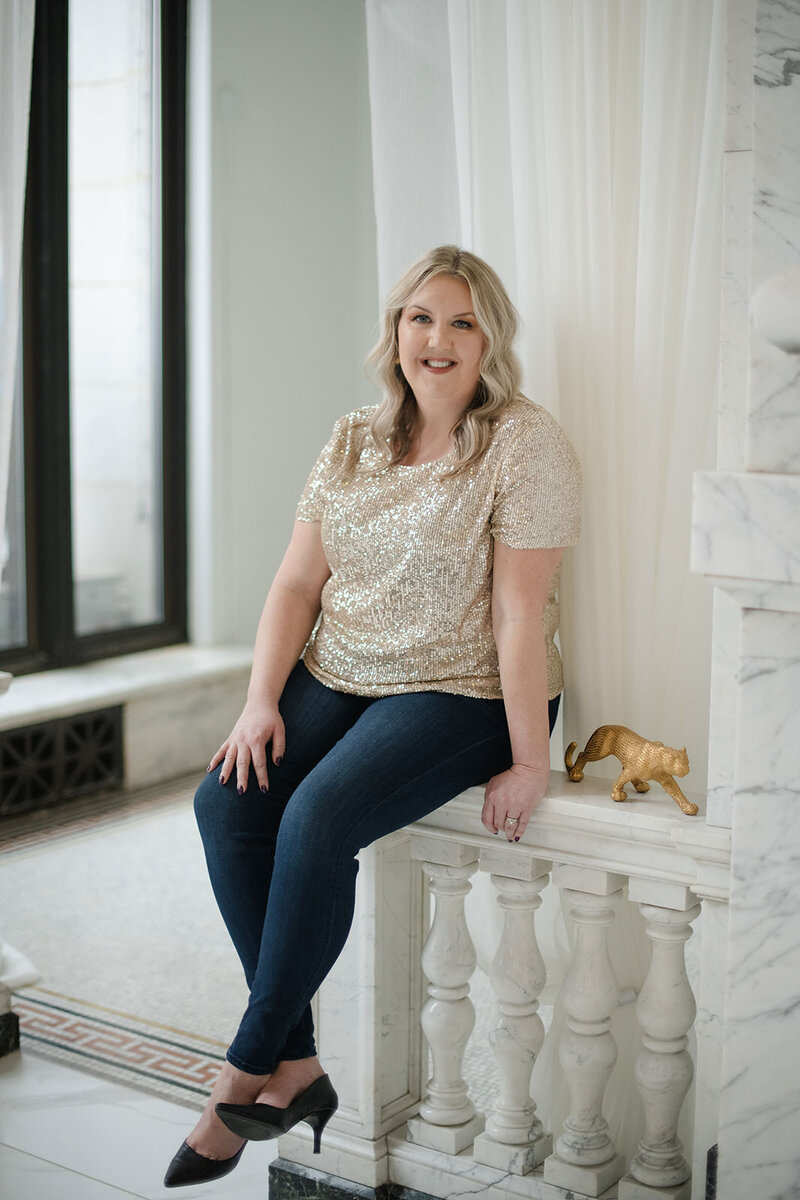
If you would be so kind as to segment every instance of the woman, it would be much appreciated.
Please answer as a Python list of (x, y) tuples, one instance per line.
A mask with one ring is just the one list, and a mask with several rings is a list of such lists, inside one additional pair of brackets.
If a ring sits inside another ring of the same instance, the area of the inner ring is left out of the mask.
[(468, 787), (489, 779), (481, 819), (487, 829), (518, 842), (547, 787), (550, 737), (562, 685), (560, 661), (552, 638), (558, 623), (557, 574), (563, 548), (577, 541), (581, 480), (574, 452), (552, 416), (519, 394), (520, 370), (513, 348), (517, 314), (494, 271), (472, 254), (448, 245), (429, 252), (406, 273), (389, 297), (381, 338), (371, 358), (386, 393), (381, 404), (340, 418), (304, 489), (290, 545), (266, 600), (258, 630), (248, 700), (233, 730), (213, 758), (194, 802), (215, 896), (245, 971), (251, 998), (206, 1110), (167, 1171), (167, 1187), (220, 1177), (236, 1165), (246, 1138), (270, 1138), (304, 1119), (314, 1128), (316, 1148), (337, 1096), (316, 1057), (309, 1002), (342, 950), (352, 919), (358, 850), (437, 808)]

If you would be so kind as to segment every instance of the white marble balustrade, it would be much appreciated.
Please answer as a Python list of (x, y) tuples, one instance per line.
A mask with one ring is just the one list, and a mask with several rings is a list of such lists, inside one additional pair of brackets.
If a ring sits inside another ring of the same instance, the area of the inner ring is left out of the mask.
[[(321, 1051), (343, 1101), (320, 1155), (315, 1157), (302, 1129), (280, 1140), (280, 1157), (372, 1188), (389, 1181), (434, 1196), (530, 1197), (553, 1200), (579, 1195), (618, 1195), (621, 1200), (696, 1200), (704, 1195), (706, 1156), (713, 1131), (698, 1105), (693, 1163), (688, 1161), (678, 1137), (678, 1118), (693, 1082), (694, 1066), (687, 1047), (697, 1005), (697, 1093), (712, 1094), (719, 1088), (718, 1017), (722, 945), (704, 943), (699, 996), (692, 995), (684, 963), (684, 947), (705, 899), (716, 914), (726, 906), (730, 851), (730, 831), (707, 826), (703, 814), (687, 818), (659, 788), (620, 805), (610, 800), (608, 781), (586, 777), (579, 785), (554, 772), (550, 792), (519, 845), (489, 834), (479, 822), (483, 789), (470, 789), (420, 823), (363, 852), (356, 924), (344, 954), (317, 1000)], [(641, 1042), (629, 1101), (641, 1114), (642, 1137), (633, 1149), (614, 1146), (603, 1102), (617, 1054), (610, 1018), (619, 1001), (619, 986), (609, 957), (608, 932), (625, 897), (640, 907), (653, 957), (636, 1005)], [(531, 1094), (531, 1074), (545, 1034), (538, 1008), (546, 973), (536, 934), (537, 910), (545, 888), (559, 888), (574, 927), (572, 960), (561, 990), (563, 1029), (558, 1052), (569, 1093), (569, 1113), (557, 1128), (545, 1129), (536, 1105), (551, 1098)], [(490, 874), (501, 927), (490, 974), (497, 1012), (490, 1039), (496, 1071), (497, 1100), (488, 1112), (478, 1112), (461, 1069), (475, 1020), (469, 985), (477, 961), (463, 904), (477, 870)], [(376, 1027), (379, 1036), (365, 1060), (352, 1062), (354, 1012), (364, 1032)], [(389, 943), (376, 942), (376, 924), (391, 935)]]

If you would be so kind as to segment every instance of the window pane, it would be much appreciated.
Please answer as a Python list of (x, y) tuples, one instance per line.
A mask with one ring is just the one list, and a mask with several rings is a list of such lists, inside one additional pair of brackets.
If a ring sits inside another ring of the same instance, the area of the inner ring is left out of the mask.
[(69, 20), (69, 284), (73, 570), (77, 634), (151, 623), (163, 619), (161, 511), (160, 276), (160, 160), (158, 50), (159, 0), (71, 0)]
[(25, 567), (24, 476), (22, 432), (22, 392), (21, 355), (17, 355), (18, 369), (15, 386), (8, 480), (7, 502), (5, 512), (5, 529), (0, 531), (0, 651), (25, 646), (27, 638)]

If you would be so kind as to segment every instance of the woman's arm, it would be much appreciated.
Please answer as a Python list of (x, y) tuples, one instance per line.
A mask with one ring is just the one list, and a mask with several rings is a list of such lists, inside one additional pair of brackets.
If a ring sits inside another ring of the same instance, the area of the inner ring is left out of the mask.
[[(509, 840), (521, 837), (532, 813), (545, 794), (549, 775), (549, 741), (546, 655), (542, 622), (552, 577), (562, 557), (562, 549), (518, 550), (496, 542), (494, 547), (492, 619), (514, 762), (510, 769), (492, 778), (488, 783), (481, 821), (492, 833), (505, 832)], [(513, 831), (503, 826), (508, 815), (520, 818)]]
[(319, 615), (321, 593), (330, 571), (322, 546), (319, 523), (296, 521), (290, 543), (267, 596), (257, 631), (252, 669), (246, 704), (233, 730), (214, 755), (207, 769), (212, 770), (221, 762), (220, 782), (226, 782), (236, 764), (238, 791), (245, 791), (251, 762), (262, 791), (269, 789), (265, 748), (271, 740), (273, 762), (279, 764), (285, 748), (285, 729), (278, 710), (278, 703), (288, 676), (296, 664)]

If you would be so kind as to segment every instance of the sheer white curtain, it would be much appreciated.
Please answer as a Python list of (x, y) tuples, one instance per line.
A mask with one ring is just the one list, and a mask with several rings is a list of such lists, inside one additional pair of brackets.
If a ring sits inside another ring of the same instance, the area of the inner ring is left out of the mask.
[[(692, 768), (687, 787), (705, 790), (711, 629), (710, 589), (689, 573), (691, 475), (714, 460), (720, 271), (725, 0), (366, 0), (380, 281), (383, 292), (411, 260), (436, 242), (455, 241), (483, 255), (503, 277), (524, 320), (521, 354), (528, 394), (559, 417), (584, 464), (584, 535), (568, 558), (562, 586), (562, 642), (565, 667), (565, 740), (585, 741), (598, 725), (621, 722), (650, 738), (688, 748)], [(620, 987), (639, 987), (647, 959), (631, 905), (620, 913), (613, 950)], [(606, 1109), (619, 1145), (633, 1149), (631, 1061), (619, 1061)], [(555, 914), (543, 927), (551, 968), (565, 957)], [(557, 1073), (554, 1027), (536, 1071)], [(554, 1124), (565, 1115), (563, 1090), (546, 1085), (536, 1092), (555, 1099)], [(488, 953), (487, 909), (474, 926), (480, 954)], [(617, 1015), (617, 1025), (636, 1026), (632, 1004)], [(618, 1037), (630, 1060), (633, 1037)]]
[(721, 0), (367, 0), (367, 16), (379, 261), (383, 291), (412, 259), (437, 241), (455, 240), (488, 258), (506, 282), (525, 322), (521, 346), (528, 394), (554, 412), (568, 431), (583, 462), (586, 499), (582, 541), (569, 557), (562, 593), (562, 637), (566, 672), (565, 737), (582, 741), (601, 723), (626, 723), (644, 735), (688, 748), (693, 771), (686, 786), (704, 789), (706, 776), (710, 641), (710, 593), (688, 569), (692, 471), (713, 463), (718, 317), (724, 32)]
[(4, 0), (0, 6), (0, 129), (0, 570), (2, 570), (13, 400), (17, 365), (21, 250), (25, 188), (35, 0)]

